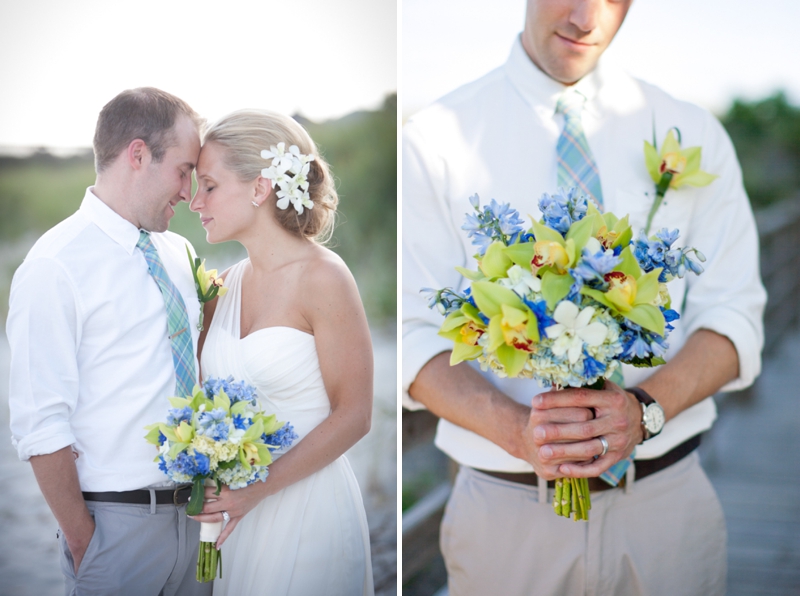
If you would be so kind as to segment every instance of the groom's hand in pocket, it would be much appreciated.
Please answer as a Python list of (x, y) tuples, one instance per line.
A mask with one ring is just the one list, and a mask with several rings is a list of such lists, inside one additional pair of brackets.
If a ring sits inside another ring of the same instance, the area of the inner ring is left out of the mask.
[(71, 536), (65, 532), (65, 538), (69, 549), (73, 559), (74, 571), (76, 576), (84, 557), (95, 531), (96, 526), (94, 521), (90, 519), (91, 525), (84, 528), (77, 529)]
[(95, 523), (83, 497), (75, 463), (76, 458), (71, 445), (49, 454), (31, 456), (30, 462), (41, 490), (62, 531), (73, 560), (74, 571), (78, 571), (95, 530)]

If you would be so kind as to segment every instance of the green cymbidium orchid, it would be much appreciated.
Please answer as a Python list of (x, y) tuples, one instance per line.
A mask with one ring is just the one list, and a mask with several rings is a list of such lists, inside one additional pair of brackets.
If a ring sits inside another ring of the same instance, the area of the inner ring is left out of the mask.
[(628, 246), (620, 254), (622, 261), (613, 271), (606, 275), (606, 280), (609, 284), (609, 288), (606, 292), (586, 287), (581, 288), (581, 293), (590, 297), (632, 322), (648, 330), (663, 336), (665, 327), (665, 319), (659, 308), (653, 304), (660, 300), (660, 286), (658, 279), (662, 269), (657, 268), (644, 275)]
[[(684, 186), (704, 187), (714, 181), (718, 176), (702, 171), (700, 167), (702, 150), (700, 146), (681, 149), (678, 129), (670, 129), (659, 152), (655, 143), (655, 134), (653, 145), (644, 140), (645, 163), (651, 177), (656, 184), (656, 197), (650, 211), (645, 228), (645, 233), (648, 234), (654, 216), (661, 204), (668, 189), (678, 189)], [(678, 132), (678, 138), (674, 135)]]
[(272, 463), (272, 456), (267, 445), (259, 442), (261, 437), (264, 432), (264, 420), (257, 416), (252, 424), (242, 437), (239, 447), (239, 460), (245, 469), (250, 470), (252, 465), (266, 466)]
[[(219, 277), (216, 269), (205, 270), (205, 260), (195, 257), (193, 258), (188, 245), (186, 245), (186, 249), (193, 275), (196, 290), (199, 301), (203, 304), (213, 299), (218, 296), (224, 296), (228, 289), (223, 286), (223, 281)], [(197, 327), (199, 331), (203, 331), (203, 310), (201, 309)]]

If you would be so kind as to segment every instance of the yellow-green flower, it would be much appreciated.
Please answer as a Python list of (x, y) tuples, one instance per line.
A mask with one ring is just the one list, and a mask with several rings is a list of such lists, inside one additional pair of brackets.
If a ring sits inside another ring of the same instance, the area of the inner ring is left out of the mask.
[(670, 129), (662, 145), (660, 153), (654, 144), (644, 141), (644, 148), (645, 163), (649, 173), (656, 186), (656, 197), (650, 211), (645, 228), (645, 233), (648, 233), (654, 216), (661, 204), (668, 189), (678, 189), (684, 186), (704, 187), (714, 181), (718, 176), (711, 174), (700, 169), (702, 148), (698, 146), (681, 149), (679, 139), (675, 135), (676, 129)]
[(680, 144), (671, 128), (662, 145), (660, 154), (656, 147), (645, 140), (644, 146), (646, 166), (651, 177), (657, 185), (661, 184), (664, 175), (669, 174), (668, 188), (677, 189), (683, 186), (692, 186), (699, 187), (706, 186), (719, 176), (700, 170), (701, 154), (702, 150), (700, 146), (681, 149)]
[(534, 254), (531, 263), (532, 269), (535, 273), (539, 269), (546, 266), (551, 266), (555, 268), (558, 273), (564, 273), (570, 262), (570, 258), (565, 248), (561, 243), (554, 241), (543, 240), (535, 242), (534, 247)]
[(198, 267), (197, 272), (197, 278), (200, 288), (200, 290), (204, 296), (209, 294), (209, 290), (214, 287), (217, 288), (217, 295), (222, 296), (229, 290), (223, 286), (223, 280), (218, 277), (217, 269), (213, 269), (206, 271), (205, 266), (205, 260), (203, 260)]

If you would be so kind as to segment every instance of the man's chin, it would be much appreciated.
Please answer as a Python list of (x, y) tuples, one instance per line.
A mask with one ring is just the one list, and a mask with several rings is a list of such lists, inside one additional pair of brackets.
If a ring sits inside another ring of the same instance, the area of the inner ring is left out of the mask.
[(548, 66), (547, 74), (553, 79), (565, 85), (571, 85), (577, 82), (592, 71), (597, 64), (597, 60), (579, 59), (568, 57)]

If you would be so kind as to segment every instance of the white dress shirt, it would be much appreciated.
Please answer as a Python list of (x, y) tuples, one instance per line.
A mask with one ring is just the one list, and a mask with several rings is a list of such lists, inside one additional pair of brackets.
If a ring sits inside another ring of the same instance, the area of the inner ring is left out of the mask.
[[(6, 331), (11, 349), (9, 406), (12, 440), (21, 459), (54, 452), (70, 445), (78, 456), (76, 466), (83, 491), (121, 491), (143, 488), (169, 480), (153, 461), (158, 452), (144, 438), (146, 425), (166, 420), (168, 397), (175, 394), (176, 379), (167, 327), (167, 314), (162, 294), (149, 272), (143, 253), (136, 247), (140, 232), (88, 190), (78, 211), (46, 233), (37, 241), (13, 277)], [(198, 336), (197, 324), (200, 308), (186, 252), (187, 241), (172, 232), (150, 234), (169, 277), (184, 297), (194, 346)]]
[[(565, 87), (542, 73), (531, 61), (517, 38), (507, 63), (476, 81), (463, 86), (412, 117), (403, 130), (403, 365), (404, 405), (411, 409), (423, 407), (406, 393), (422, 367), (436, 354), (452, 349), (452, 342), (436, 335), (442, 319), (418, 291), (423, 287), (464, 289), (466, 282), (454, 269), (456, 265), (475, 270), (475, 248), (461, 229), (465, 214), (473, 211), (467, 197), (478, 192), (484, 205), (494, 198), (517, 209), (524, 219), (541, 217), (537, 204), (542, 193), (556, 191), (556, 146), (564, 118), (556, 113), (556, 102)], [(694, 246), (706, 255), (705, 272), (698, 277), (693, 274), (669, 284), (673, 308), (682, 314), (669, 339), (669, 357), (679, 350), (689, 335), (704, 327), (730, 338), (739, 354), (740, 375), (725, 390), (747, 387), (758, 376), (763, 342), (762, 311), (767, 297), (759, 278), (757, 233), (732, 144), (720, 123), (706, 110), (673, 98), (657, 88), (602, 63), (574, 86), (588, 97), (581, 122), (599, 169), (605, 209), (621, 217), (628, 213), (635, 234), (643, 228), (654, 196), (654, 184), (645, 167), (643, 149), (645, 139), (652, 142), (654, 124), (659, 147), (671, 127), (679, 127), (683, 147), (702, 146), (702, 169), (719, 176), (709, 187), (669, 190), (652, 224), (651, 234), (664, 226), (681, 230), (676, 246)], [(476, 468), (517, 472), (532, 470), (530, 465), (476, 434), (441, 419), (435, 443), (458, 462)], [(717, 413), (710, 397), (672, 418), (660, 435), (637, 447), (637, 459), (655, 458), (690, 437), (711, 427)], [(488, 371), (483, 376), (515, 400), (528, 406), (533, 395), (543, 391), (534, 380), (500, 379)], [(626, 386), (638, 384), (653, 371), (623, 366)]]

